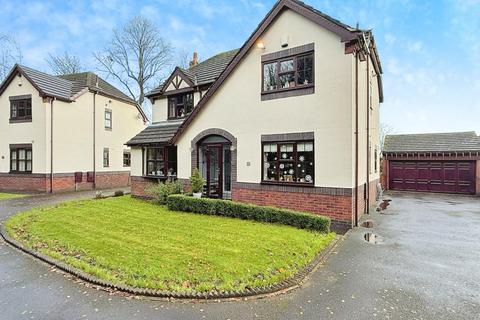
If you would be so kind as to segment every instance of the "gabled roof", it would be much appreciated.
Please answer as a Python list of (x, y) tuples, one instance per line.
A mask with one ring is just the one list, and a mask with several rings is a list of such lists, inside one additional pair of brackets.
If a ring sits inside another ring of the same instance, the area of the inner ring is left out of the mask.
[[(181, 126), (171, 141), (175, 142), (196, 116), (203, 108), (209, 100), (217, 91), (237, 66), (247, 54), (250, 49), (264, 32), (283, 11), (289, 9), (303, 16), (339, 36), (343, 42), (347, 43), (358, 42), (361, 35), (366, 31), (351, 27), (338, 21), (306, 4), (301, 1), (295, 0), (279, 0), (260, 23), (256, 29), (238, 51), (230, 62), (190, 114)], [(374, 64), (378, 77), (380, 101), (383, 102), (383, 90), (381, 86), (381, 77), (382, 71), (374, 43), (372, 40), (372, 49), (369, 56), (374, 60)]]
[(84, 89), (87, 88), (98, 92), (107, 96), (115, 98), (133, 104), (137, 104), (134, 100), (112, 85), (94, 73), (92, 72), (82, 72), (84, 73), (79, 73), (63, 75), (58, 75), (59, 78), (67, 80), (72, 83), (72, 88), (71, 95), (74, 96)]
[(0, 95), (4, 92), (9, 83), (13, 80), (16, 75), (20, 74), (28, 80), (39, 92), (43, 97), (51, 97), (66, 101), (70, 101), (72, 86), (73, 86), (71, 82), (64, 79), (41, 72), (22, 65), (16, 64), (5, 79), (0, 86)]
[(179, 67), (176, 68), (171, 75), (165, 82), (155, 89), (149, 92), (146, 96), (149, 97), (157, 96), (162, 94), (164, 89), (171, 80), (171, 79), (176, 73), (180, 73), (190, 80), (193, 86), (198, 86), (207, 85), (213, 83), (228, 65), (239, 50), (237, 49), (220, 53), (188, 69), (183, 69)]
[(480, 137), (478, 137), (474, 131), (469, 132), (434, 133), (418, 134), (387, 135), (385, 139), (383, 152), (388, 153), (426, 152), (455, 152), (476, 151), (480, 151)]
[(168, 144), (172, 137), (174, 136), (182, 122), (182, 120), (178, 121), (166, 121), (153, 124), (149, 126), (126, 143), (126, 145), (131, 146), (143, 145), (154, 144)]

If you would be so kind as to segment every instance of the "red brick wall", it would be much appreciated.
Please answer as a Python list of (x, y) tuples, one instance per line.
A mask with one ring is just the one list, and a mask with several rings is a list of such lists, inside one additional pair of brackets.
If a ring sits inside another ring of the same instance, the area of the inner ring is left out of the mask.
[(477, 160), (476, 165), (476, 195), (479, 195), (480, 197), (480, 160)]
[(109, 172), (105, 173), (97, 173), (96, 178), (96, 185), (97, 189), (105, 189), (119, 187), (125, 187), (130, 185), (130, 172)]
[(32, 174), (34, 175), (8, 174), (0, 174), (0, 191), (17, 191), (40, 192), (47, 192), (47, 181), (45, 175), (40, 175)]
[[(0, 190), (9, 191), (42, 192), (50, 192), (50, 175), (46, 174), (18, 175), (4, 174), (0, 174)], [(69, 174), (62, 174), (54, 175), (53, 180), (53, 192), (63, 192), (79, 190), (89, 190), (93, 189), (93, 183), (87, 181), (87, 174), (83, 172), (82, 181), (83, 182), (75, 184), (74, 173)], [(130, 183), (130, 176), (129, 172), (107, 172), (105, 173), (97, 173), (96, 182), (97, 189), (103, 189), (128, 186)]]
[(135, 176), (131, 176), (131, 195), (137, 197), (144, 198), (148, 197), (145, 191), (145, 189), (152, 181), (149, 180), (142, 177)]
[(240, 202), (256, 204), (257, 205), (272, 206), (294, 210), (309, 212), (327, 216), (334, 220), (351, 223), (352, 219), (352, 196), (339, 196), (311, 193), (304, 193), (264, 190), (239, 188), (232, 189), (232, 200)]

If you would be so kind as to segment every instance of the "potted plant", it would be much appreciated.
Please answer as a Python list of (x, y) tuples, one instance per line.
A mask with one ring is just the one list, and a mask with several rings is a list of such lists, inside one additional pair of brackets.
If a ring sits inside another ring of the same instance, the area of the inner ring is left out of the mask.
[(194, 169), (190, 178), (190, 183), (192, 190), (193, 196), (197, 198), (201, 198), (202, 196), (203, 188), (205, 184), (205, 179), (201, 176), (199, 171), (198, 169)]

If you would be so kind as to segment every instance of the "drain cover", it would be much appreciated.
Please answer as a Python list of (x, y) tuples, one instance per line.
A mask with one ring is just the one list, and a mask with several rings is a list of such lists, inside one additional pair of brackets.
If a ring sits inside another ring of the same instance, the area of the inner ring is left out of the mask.
[(364, 236), (365, 241), (369, 242), (367, 243), (377, 244), (383, 242), (383, 238), (380, 237), (373, 233), (366, 233)]

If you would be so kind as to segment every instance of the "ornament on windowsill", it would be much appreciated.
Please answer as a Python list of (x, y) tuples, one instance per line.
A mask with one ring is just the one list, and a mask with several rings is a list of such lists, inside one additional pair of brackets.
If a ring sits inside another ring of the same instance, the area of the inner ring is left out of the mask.
[(289, 174), (293, 175), (294, 174), (294, 170), (292, 169), (290, 169), (289, 172)]
[(311, 182), (312, 181), (312, 177), (310, 175), (306, 175), (305, 178), (306, 182)]

